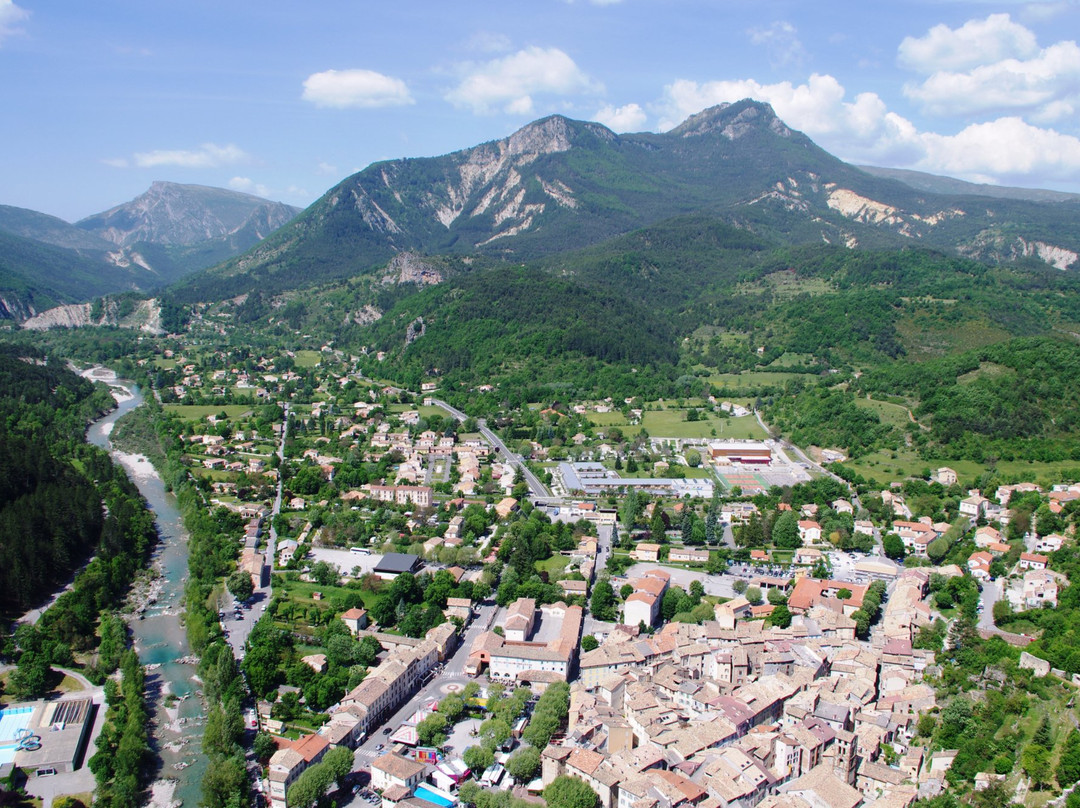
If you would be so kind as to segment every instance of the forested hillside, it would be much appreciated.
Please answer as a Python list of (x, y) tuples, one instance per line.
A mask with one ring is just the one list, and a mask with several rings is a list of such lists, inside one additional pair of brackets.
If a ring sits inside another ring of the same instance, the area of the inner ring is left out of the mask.
[[(100, 565), (88, 603), (78, 605), (69, 597), (71, 609), (62, 632), (69, 642), (78, 634), (92, 633), (98, 610), (124, 589), (124, 584), (148, 549), (153, 523), (138, 517), (143, 505), (132, 485), (102, 451), (83, 443), (88, 420), (115, 406), (110, 394), (71, 372), (63, 365), (29, 349), (0, 345), (0, 611), (16, 615), (48, 598), (51, 593), (70, 581), (73, 572), (97, 551)], [(112, 505), (106, 515), (103, 498)]]

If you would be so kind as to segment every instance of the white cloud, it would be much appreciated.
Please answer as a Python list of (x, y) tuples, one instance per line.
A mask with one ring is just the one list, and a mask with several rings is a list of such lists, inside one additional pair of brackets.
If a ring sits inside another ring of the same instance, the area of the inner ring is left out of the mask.
[(1041, 120), (1053, 120), (1070, 112), (1080, 101), (1080, 49), (1074, 41), (1062, 41), (1037, 52), (1032, 58), (1025, 60), (1010, 58), (980, 65), (966, 72), (938, 71), (920, 84), (904, 86), (904, 94), (919, 103), (925, 111), (940, 115), (961, 115), (992, 110), (1028, 110)]
[(752, 80), (699, 83), (682, 79), (666, 87), (660, 107), (667, 117), (660, 122), (662, 131), (709, 106), (749, 97), (770, 103), (783, 121), (813, 138), (823, 148), (847, 161), (909, 168), (985, 182), (1009, 182), (1052, 187), (1067, 178), (1080, 178), (1080, 138), (1032, 125), (1015, 116), (971, 125), (953, 135), (919, 130), (912, 122), (889, 110), (883, 100), (874, 93), (861, 93), (851, 101), (845, 100), (845, 88), (832, 76), (815, 74), (803, 86), (785, 82), (766, 86)]
[(603, 124), (613, 131), (620, 133), (642, 131), (647, 118), (645, 111), (636, 102), (616, 108), (610, 105), (604, 106), (594, 114), (593, 120)]
[(374, 71), (362, 69), (330, 70), (312, 74), (304, 81), (302, 99), (321, 107), (346, 108), (368, 108), (410, 105), (415, 103), (404, 81)]
[(337, 174), (338, 170), (336, 166), (323, 161), (322, 161), (317, 164), (316, 170), (319, 175), (332, 175)]
[(257, 183), (250, 178), (237, 176), (230, 179), (228, 183), (228, 187), (234, 190), (263, 197), (269, 197), (271, 193), (270, 187)]
[(951, 29), (943, 24), (932, 27), (924, 37), (906, 37), (899, 46), (899, 61), (902, 66), (927, 75), (940, 71), (956, 71), (1007, 59), (1023, 59), (1033, 57), (1039, 51), (1034, 33), (1022, 25), (1013, 22), (1008, 14), (992, 14), (984, 20), (970, 20), (958, 29)]
[(945, 173), (964, 176), (989, 176), (1005, 182), (1023, 181), (1033, 175), (1047, 178), (1080, 177), (1080, 139), (1053, 130), (1035, 127), (1016, 117), (1006, 117), (984, 123), (974, 124), (951, 136), (926, 133), (920, 137), (927, 150), (922, 164)]
[(798, 37), (796, 28), (790, 23), (785, 21), (779, 21), (766, 28), (756, 28), (749, 31), (750, 40), (753, 44), (764, 46), (767, 50), (771, 64), (775, 67), (801, 63), (806, 55), (802, 44)]
[(100, 161), (106, 165), (115, 168), (125, 168), (129, 166), (129, 161), (125, 158), (104, 158)]
[(169, 166), (185, 168), (212, 168), (241, 163), (250, 160), (249, 155), (238, 147), (232, 144), (221, 146), (211, 143), (205, 143), (197, 150), (157, 150), (149, 152), (135, 153), (133, 161), (136, 166), (142, 168)]
[(29, 17), (29, 12), (19, 7), (11, 0), (0, 0), (0, 42), (9, 36), (22, 33), (23, 29), (18, 24)]
[(468, 108), (480, 115), (500, 109), (510, 114), (525, 115), (534, 113), (534, 95), (540, 93), (562, 95), (599, 92), (603, 88), (579, 68), (570, 56), (558, 48), (529, 47), (507, 56), (478, 65), (468, 65), (464, 67), (465, 74), (459, 85), (446, 94), (446, 99), (456, 106)]

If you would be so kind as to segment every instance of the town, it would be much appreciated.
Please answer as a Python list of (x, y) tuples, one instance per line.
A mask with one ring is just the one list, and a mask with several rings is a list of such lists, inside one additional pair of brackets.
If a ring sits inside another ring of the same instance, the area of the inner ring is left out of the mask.
[[(1069, 584), (1080, 484), (1023, 482), (965, 489), (957, 472), (944, 467), (880, 490), (858, 490), (817, 457), (771, 435), (747, 400), (543, 402), (500, 416), (499, 431), (443, 402), (436, 382), (414, 392), (368, 379), (348, 356), (327, 349), (272, 357), (236, 356), (175, 346), (138, 359), (153, 384), (187, 472), (235, 550), (235, 570), (216, 591), (217, 629), (236, 659), (252, 698), (243, 714), (255, 802), (277, 808), (310, 806), (335, 786), (338, 804), (418, 807), (493, 804), (491, 795), (561, 808), (908, 806), (957, 786), (1006, 797), (1052, 778), (1047, 748), (1042, 766), (985, 755), (949, 716), (962, 711), (973, 729), (971, 686), (1068, 700), (1080, 680), (1080, 654), (1044, 643), (1028, 648)], [(23, 744), (8, 761), (41, 772), (74, 768), (70, 743), (58, 761)], [(1043, 707), (1022, 697), (1013, 710), (1046, 721)], [(957, 674), (960, 648), (972, 657)], [(6, 716), (40, 705), (5, 707)]]

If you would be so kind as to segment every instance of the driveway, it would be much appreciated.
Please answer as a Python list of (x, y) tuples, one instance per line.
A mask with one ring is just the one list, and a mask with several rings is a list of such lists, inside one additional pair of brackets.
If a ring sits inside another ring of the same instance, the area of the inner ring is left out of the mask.
[(983, 630), (991, 630), (995, 629), (993, 617), (993, 606), (1002, 596), (1002, 585), (1000, 581), (990, 581), (988, 580), (982, 583), (982, 591), (980, 595), (980, 602), (982, 606), (982, 611), (979, 615), (977, 627)]

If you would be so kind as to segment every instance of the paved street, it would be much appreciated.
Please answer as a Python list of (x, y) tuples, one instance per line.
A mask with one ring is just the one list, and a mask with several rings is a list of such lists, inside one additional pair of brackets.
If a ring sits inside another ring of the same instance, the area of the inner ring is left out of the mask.
[[(478, 428), (481, 433), (503, 456), (506, 461), (515, 466), (527, 484), (531, 494), (535, 497), (543, 498), (550, 497), (550, 493), (537, 477), (526, 466), (521, 457), (510, 452), (508, 448), (498, 436), (486, 426), (484, 419), (477, 419)], [(441, 400), (432, 399), (432, 404), (445, 410), (460, 421), (467, 419), (466, 414)]]
[(980, 595), (980, 602), (983, 608), (978, 620), (977, 627), (984, 630), (990, 630), (995, 629), (993, 617), (993, 606), (1002, 596), (1002, 583), (999, 581), (988, 581), (982, 582), (982, 591)]

